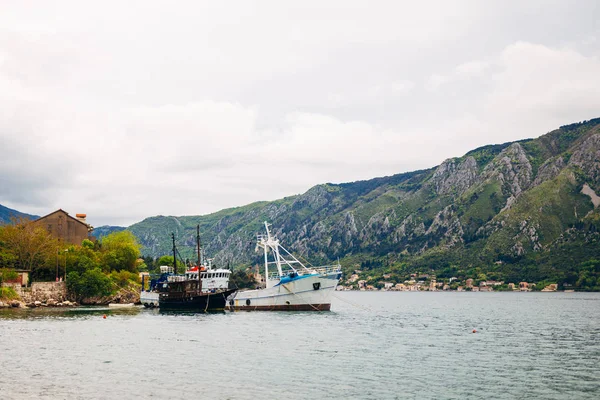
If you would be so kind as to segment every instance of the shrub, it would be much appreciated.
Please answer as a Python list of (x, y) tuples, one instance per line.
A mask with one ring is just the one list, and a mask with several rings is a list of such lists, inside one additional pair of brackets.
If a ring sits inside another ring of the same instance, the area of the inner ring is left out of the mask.
[(111, 280), (118, 286), (122, 288), (129, 286), (132, 283), (140, 283), (140, 279), (139, 275), (125, 270), (119, 271), (113, 271), (110, 275)]
[(21, 298), (19, 296), (16, 292), (13, 287), (0, 287), (0, 299), (9, 300), (17, 300)]
[(15, 271), (11, 269), (3, 268), (4, 269), (0, 269), (0, 284), (3, 282), (14, 281), (18, 279), (18, 273)]
[(82, 298), (107, 296), (113, 293), (113, 281), (98, 268), (88, 270), (80, 274), (74, 271), (68, 274), (67, 279), (67, 288), (70, 293), (74, 295), (78, 300)]

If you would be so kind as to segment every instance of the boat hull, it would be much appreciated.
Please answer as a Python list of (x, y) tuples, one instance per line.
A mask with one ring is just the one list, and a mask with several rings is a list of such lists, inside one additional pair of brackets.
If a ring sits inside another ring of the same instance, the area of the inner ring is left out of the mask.
[(159, 306), (161, 310), (171, 311), (176, 310), (201, 312), (210, 311), (221, 311), (225, 309), (227, 297), (234, 293), (237, 290), (233, 289), (215, 293), (207, 293), (189, 294), (185, 296), (174, 296), (169, 293), (160, 293), (159, 300)]
[(325, 274), (318, 274), (303, 276), (295, 280), (280, 284), (269, 288), (237, 292), (234, 296), (230, 297), (228, 304), (228, 308), (233, 311), (329, 311), (331, 307), (331, 297), (336, 287), (341, 274), (340, 272)]
[(293, 305), (273, 305), (251, 306), (229, 306), (228, 309), (235, 311), (330, 311), (331, 304), (299, 304)]
[(160, 306), (159, 305), (159, 294), (158, 292), (154, 292), (142, 291), (140, 294), (140, 303), (145, 306), (144, 307), (148, 308), (152, 308)]

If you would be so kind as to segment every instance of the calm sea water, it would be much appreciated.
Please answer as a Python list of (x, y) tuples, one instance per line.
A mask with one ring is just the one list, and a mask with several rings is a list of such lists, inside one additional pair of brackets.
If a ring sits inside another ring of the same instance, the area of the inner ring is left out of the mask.
[(293, 399), (353, 398), (376, 399), (413, 398), (536, 398), (548, 399), (600, 398), (600, 293), (439, 293), (337, 292), (331, 312), (313, 313), (271, 313), (250, 312), (211, 314), (163, 314), (155, 310), (135, 309), (115, 311), (104, 308), (82, 308), (70, 310), (0, 310), (0, 398), (5, 399), (43, 398), (48, 399), (127, 399), (136, 398)]

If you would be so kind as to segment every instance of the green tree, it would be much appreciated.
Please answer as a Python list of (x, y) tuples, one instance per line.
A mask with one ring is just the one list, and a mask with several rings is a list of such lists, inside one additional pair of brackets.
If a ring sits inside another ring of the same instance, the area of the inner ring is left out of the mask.
[(83, 298), (107, 296), (113, 293), (113, 288), (114, 286), (112, 280), (98, 268), (94, 269), (88, 270), (80, 274), (75, 271), (69, 273), (67, 277), (67, 288), (70, 293), (76, 297), (77, 301), (81, 301)]
[(140, 256), (140, 247), (134, 235), (128, 231), (121, 231), (112, 233), (103, 238), (101, 244), (101, 254), (102, 266), (107, 272), (125, 270), (132, 272), (136, 272), (136, 266), (137, 260)]
[(15, 267), (17, 267), (31, 271), (34, 277), (36, 273), (35, 268), (49, 265), (56, 257), (56, 251), (60, 247), (60, 242), (55, 238), (45, 229), (32, 223), (27, 218), (12, 218), (12, 224), (6, 225), (0, 230), (0, 242), (4, 248), (3, 252), (11, 253), (16, 259)]
[(230, 288), (247, 289), (253, 289), (257, 286), (257, 282), (254, 279), (253, 275), (246, 271), (240, 269), (235, 271), (230, 275), (229, 286)]
[(165, 255), (166, 256), (161, 256), (155, 263), (157, 267), (164, 266), (173, 266), (174, 262), (173, 260), (173, 256), (169, 256)]

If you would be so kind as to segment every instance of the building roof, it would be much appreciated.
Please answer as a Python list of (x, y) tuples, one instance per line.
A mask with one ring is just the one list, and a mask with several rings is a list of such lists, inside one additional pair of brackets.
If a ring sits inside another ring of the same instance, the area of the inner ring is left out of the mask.
[(59, 209), (39, 218), (33, 221), (34, 222), (41, 220), (59, 212), (61, 212), (65, 214), (71, 219), (85, 226), (89, 229), (90, 228), (94, 229), (90, 225), (80, 220), (69, 215), (69, 213), (61, 209)]

